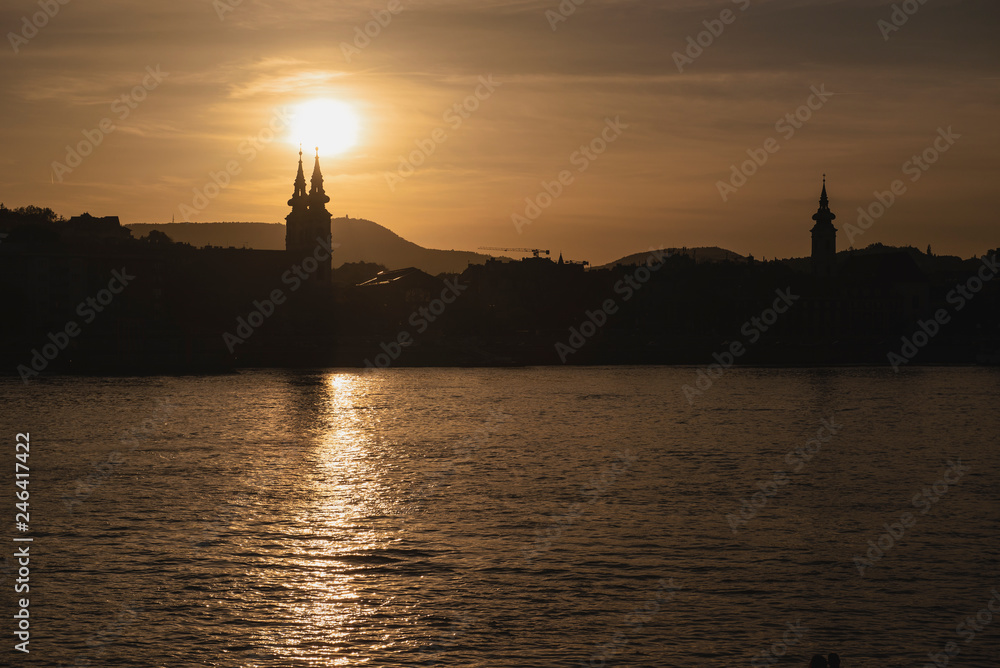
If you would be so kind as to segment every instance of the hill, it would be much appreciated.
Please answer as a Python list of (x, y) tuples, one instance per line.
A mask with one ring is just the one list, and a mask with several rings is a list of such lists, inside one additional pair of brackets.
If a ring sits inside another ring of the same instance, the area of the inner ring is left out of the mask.
[[(483, 264), (490, 256), (466, 251), (428, 249), (404, 239), (383, 226), (368, 220), (348, 218), (335, 218), (331, 227), (333, 242), (340, 244), (334, 256), (334, 266), (338, 267), (346, 263), (365, 262), (380, 264), (390, 270), (414, 267), (432, 275), (443, 273), (461, 273), (470, 263)], [(163, 232), (175, 241), (188, 243), (197, 247), (209, 245), (227, 247), (246, 247), (261, 250), (281, 250), (285, 244), (285, 228), (284, 224), (223, 222), (217, 223), (128, 224), (135, 237), (143, 236), (153, 229)]]
[[(719, 262), (724, 261), (745, 262), (746, 258), (734, 252), (717, 247), (699, 247), (697, 248), (673, 248), (665, 249), (672, 255), (686, 255), (699, 263), (706, 262)], [(649, 255), (649, 251), (629, 255), (607, 264), (593, 268), (596, 269), (609, 269), (619, 265), (637, 265), (645, 263)]]
[(335, 255), (335, 266), (348, 262), (372, 262), (383, 265), (390, 270), (411, 267), (416, 267), (431, 275), (443, 273), (459, 273), (465, 270), (469, 264), (484, 264), (490, 256), (469, 251), (427, 249), (404, 239), (388, 229), (371, 221), (351, 218), (337, 218), (332, 221), (333, 242), (341, 244)]
[[(842, 265), (854, 259), (872, 256), (884, 256), (896, 254), (905, 254), (909, 256), (920, 270), (928, 274), (963, 271), (975, 266), (974, 260), (966, 260), (956, 256), (930, 254), (912, 246), (896, 246), (874, 243), (866, 247), (857, 249), (853, 248), (838, 251), (837, 256), (838, 265)], [(809, 256), (803, 257), (787, 258), (780, 261), (796, 271), (807, 273), (811, 270), (811, 262)]]

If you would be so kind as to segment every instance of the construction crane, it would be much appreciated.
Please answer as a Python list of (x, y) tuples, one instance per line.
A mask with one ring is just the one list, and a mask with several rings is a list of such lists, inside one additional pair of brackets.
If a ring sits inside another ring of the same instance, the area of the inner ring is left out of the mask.
[(538, 258), (542, 252), (543, 253), (548, 256), (551, 252), (549, 250), (522, 248), (483, 247), (479, 247), (479, 250), (507, 252), (532, 253), (533, 257)]

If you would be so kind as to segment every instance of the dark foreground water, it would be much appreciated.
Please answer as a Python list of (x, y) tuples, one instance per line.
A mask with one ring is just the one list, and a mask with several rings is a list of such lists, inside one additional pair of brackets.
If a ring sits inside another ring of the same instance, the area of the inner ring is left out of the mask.
[[(540, 368), (517, 370), (264, 371), (202, 378), (0, 380), (7, 457), (3, 485), (7, 499), (1, 662), (46, 666), (752, 666), (806, 666), (811, 653), (839, 651), (847, 668), (926, 665), (929, 654), (952, 650), (951, 666), (1000, 667), (1000, 598), (987, 608), (1000, 585), (1000, 371), (987, 369), (905, 369), (731, 370), (690, 404), (681, 388), (698, 380), (695, 368)], [(11, 568), (16, 536), (30, 537), (30, 654), (14, 653), (15, 571)], [(30, 532), (14, 528), (14, 434), (31, 431)]]

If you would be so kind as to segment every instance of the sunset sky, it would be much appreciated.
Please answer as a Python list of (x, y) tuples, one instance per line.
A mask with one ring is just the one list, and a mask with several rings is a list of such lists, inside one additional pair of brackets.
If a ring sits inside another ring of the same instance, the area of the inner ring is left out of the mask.
[[(0, 115), (0, 199), (9, 207), (37, 204), (64, 214), (119, 215), (125, 224), (176, 220), (284, 222), (299, 150), (289, 118), (310, 101), (331, 100), (332, 137), (303, 136), (310, 167), (313, 144), (343, 140), (355, 115), (358, 129), (353, 146), (336, 155), (320, 146), (330, 213), (370, 219), (423, 246), (472, 250), (479, 246), (536, 246), (598, 264), (653, 246), (718, 246), (759, 257), (805, 256), (824, 171), (843, 249), (849, 245), (843, 228), (899, 178), (907, 190), (854, 244), (908, 244), (969, 257), (1000, 245), (997, 223), (1000, 133), (1000, 2), (984, 0), (907, 0), (893, 22), (893, 3), (873, 0), (585, 0), (569, 15), (572, 0), (547, 0), (298, 0), (176, 0), (166, 3), (113, 0), (6, 0), (0, 12), (5, 41), (0, 80), (4, 101)], [(724, 202), (718, 185), (771, 138), (778, 150)], [(519, 232), (511, 219), (565, 170), (563, 193)], [(951, 127), (952, 138), (936, 163), (918, 172), (903, 166)], [(677, 56), (707, 25), (721, 33), (679, 71)], [(410, 176), (389, 179), (419, 144), (432, 148)], [(213, 199), (195, 199), (229, 164), (239, 170)], [(100, 142), (72, 171), (66, 148), (86, 141), (84, 131)], [(574, 153), (603, 134), (614, 140), (593, 160)], [(776, 123), (809, 101), (815, 106), (800, 128)], [(48, 3), (50, 10), (37, 33), (24, 25)], [(269, 124), (279, 129), (273, 142), (260, 139)], [(453, 106), (466, 100), (476, 110), (457, 115)], [(833, 93), (824, 102), (811, 95), (814, 89)], [(355, 41), (366, 26), (377, 36)]]

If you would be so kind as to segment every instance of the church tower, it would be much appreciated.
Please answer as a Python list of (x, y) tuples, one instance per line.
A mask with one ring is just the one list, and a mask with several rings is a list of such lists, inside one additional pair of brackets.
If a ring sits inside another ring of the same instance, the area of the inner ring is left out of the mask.
[(836, 239), (837, 231), (832, 222), (836, 217), (829, 208), (829, 201), (826, 189), (826, 179), (824, 175), (822, 192), (817, 213), (812, 216), (815, 223), (811, 230), (812, 240), (812, 250), (811, 257), (813, 273), (818, 276), (828, 277), (834, 274), (836, 262)]
[[(303, 167), (302, 152), (300, 147), (298, 170), (294, 185), (294, 192), (287, 204), (293, 208), (286, 218), (286, 251), (298, 262), (304, 258), (313, 255), (318, 247), (321, 253), (325, 252), (320, 242), (329, 243), (331, 232), (331, 214), (325, 209), (330, 197), (325, 193), (319, 161), (319, 149), (317, 148), (314, 168), (311, 180), (311, 188), (307, 194)], [(317, 273), (318, 282), (328, 283), (331, 277), (332, 257), (320, 263)]]

